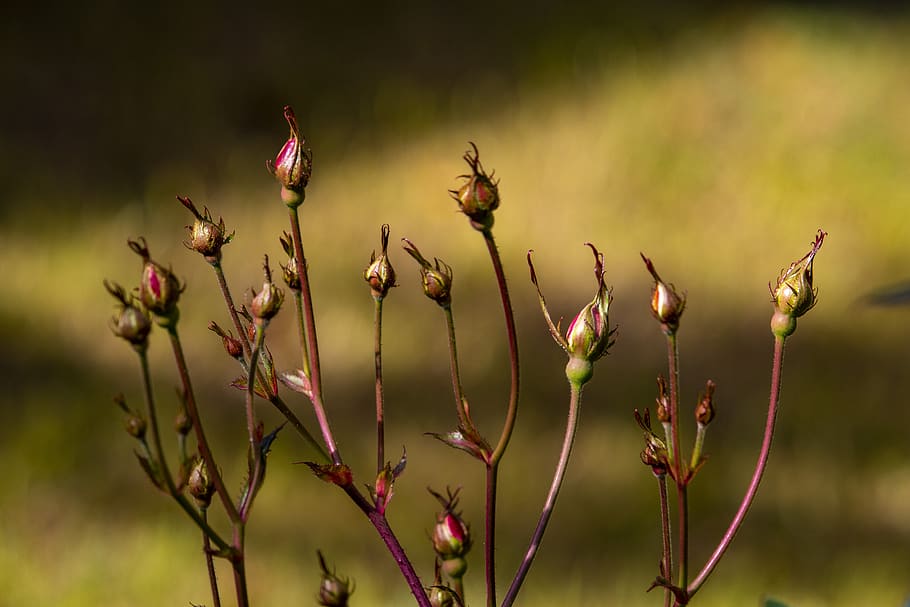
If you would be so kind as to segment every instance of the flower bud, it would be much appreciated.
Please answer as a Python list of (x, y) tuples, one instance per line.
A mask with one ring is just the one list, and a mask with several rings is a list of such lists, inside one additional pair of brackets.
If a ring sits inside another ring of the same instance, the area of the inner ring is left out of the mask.
[(706, 384), (706, 389), (704, 395), (702, 395), (698, 404), (695, 410), (695, 417), (698, 424), (706, 427), (713, 419), (715, 415), (715, 409), (713, 403), (713, 394), (715, 390), (715, 384), (712, 380), (708, 380)]
[(456, 595), (454, 591), (446, 586), (438, 585), (434, 585), (428, 589), (428, 598), (432, 607), (454, 607), (458, 604), (456, 601)]
[(294, 291), (301, 291), (301, 283), (297, 265), (297, 260), (294, 251), (292, 237), (285, 231), (279, 240), (288, 258), (287, 266), (279, 264), (283, 273), (283, 278), (288, 287)]
[(268, 321), (276, 315), (279, 311), (284, 298), (284, 293), (272, 281), (271, 273), (268, 263), (268, 258), (266, 255), (264, 264), (265, 278), (262, 290), (254, 294), (250, 307), (250, 311), (255, 319), (259, 319)]
[(174, 419), (174, 429), (177, 434), (184, 436), (188, 435), (194, 425), (192, 419), (188, 414), (185, 404), (181, 403), (177, 409)]
[(654, 286), (652, 290), (651, 305), (652, 313), (661, 324), (664, 331), (668, 335), (673, 334), (678, 330), (680, 318), (685, 308), (685, 295), (681, 296), (676, 292), (673, 286), (663, 281), (657, 273), (651, 260), (640, 254), (647, 268), (654, 280)]
[(148, 335), (151, 330), (151, 323), (149, 317), (142, 309), (135, 305), (135, 298), (127, 294), (121, 285), (104, 281), (105, 288), (119, 303), (119, 312), (111, 320), (111, 328), (115, 335), (124, 339), (138, 349), (144, 349), (148, 342)]
[(381, 253), (377, 258), (374, 251), (371, 255), (370, 265), (364, 271), (364, 278), (370, 286), (373, 297), (377, 300), (383, 299), (391, 288), (395, 286), (395, 272), (388, 258), (387, 251), (390, 230), (388, 225), (384, 224), (381, 228), (381, 242), (382, 246)]
[(808, 312), (816, 304), (817, 290), (813, 285), (813, 266), (814, 258), (820, 249), (827, 234), (824, 230), (819, 230), (809, 252), (801, 259), (790, 264), (788, 268), (783, 270), (774, 287), (769, 284), (772, 300), (775, 307), (775, 312), (772, 318), (772, 332), (779, 337), (787, 337), (795, 331), (796, 319)]
[(451, 302), (451, 290), (453, 274), (452, 268), (437, 258), (434, 258), (434, 265), (424, 258), (414, 244), (404, 237), (403, 240), (407, 244), (403, 247), (421, 266), (420, 273), (424, 292), (427, 297), (435, 301), (442, 307), (447, 307)]
[(451, 578), (458, 578), (463, 576), (467, 569), (467, 563), (464, 558), (472, 546), (472, 540), (469, 527), (455, 510), (458, 502), (458, 490), (452, 491), (447, 489), (447, 496), (442, 496), (431, 489), (427, 489), (443, 505), (443, 511), (437, 515), (431, 538), (435, 552), (442, 562), (442, 567)]
[(208, 471), (205, 462), (202, 458), (197, 458), (189, 474), (187, 481), (187, 486), (190, 493), (200, 508), (207, 508), (210, 504), (215, 488)]
[(140, 281), (139, 296), (141, 301), (145, 308), (157, 316), (160, 324), (175, 324), (179, 314), (177, 303), (183, 288), (174, 274), (150, 258), (149, 250), (143, 237), (137, 241), (128, 241), (128, 244), (133, 251), (142, 257), (143, 263), (142, 277)]
[(312, 151), (305, 147), (305, 141), (300, 135), (295, 115), (290, 106), (285, 106), (284, 111), (285, 118), (290, 128), (290, 136), (274, 160), (267, 163), (267, 167), (282, 186), (282, 197), (286, 204), (291, 207), (299, 206), (303, 201), (305, 194), (305, 190), (312, 173)]
[(595, 256), (595, 275), (597, 282), (597, 290), (593, 300), (582, 309), (569, 325), (565, 339), (567, 352), (570, 358), (566, 371), (569, 381), (579, 386), (589, 381), (593, 374), (593, 363), (605, 355), (608, 349), (612, 344), (611, 337), (613, 333), (609, 326), (608, 310), (613, 297), (604, 282), (603, 256), (592, 244), (587, 243)]
[(190, 234), (189, 240), (183, 243), (186, 247), (203, 255), (209, 263), (219, 261), (221, 257), (221, 248), (232, 240), (234, 234), (227, 235), (223, 219), (219, 218), (219, 223), (215, 223), (211, 214), (206, 206), (201, 214), (188, 197), (178, 197), (176, 198), (193, 214), (195, 221), (192, 226), (186, 226)]
[(665, 380), (661, 374), (657, 379), (658, 389), (658, 395), (656, 398), (656, 413), (657, 419), (663, 424), (671, 423), (670, 405)]
[(144, 439), (147, 429), (147, 422), (139, 413), (131, 413), (123, 423), (128, 434), (140, 441)]
[(466, 180), (458, 190), (449, 190), (452, 196), (458, 204), (460, 209), (471, 221), (472, 226), (479, 230), (491, 229), (494, 220), (493, 213), (498, 207), (500, 202), (498, 190), (498, 182), (493, 180), (491, 175), (486, 174), (479, 160), (479, 153), (476, 145), (472, 141), (473, 155), (470, 150), (464, 154), (463, 158), (471, 169), (471, 174), (459, 176)]
[(346, 607), (350, 596), (353, 592), (353, 584), (347, 579), (339, 577), (334, 571), (329, 571), (326, 564), (322, 553), (317, 551), (322, 575), (318, 597), (318, 604), (327, 607)]

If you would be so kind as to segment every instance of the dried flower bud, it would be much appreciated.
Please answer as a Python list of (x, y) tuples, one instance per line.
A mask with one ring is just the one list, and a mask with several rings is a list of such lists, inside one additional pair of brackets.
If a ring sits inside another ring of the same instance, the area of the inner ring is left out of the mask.
[(262, 290), (254, 294), (250, 307), (250, 311), (255, 319), (268, 321), (276, 315), (279, 311), (284, 298), (284, 293), (272, 281), (271, 272), (268, 263), (268, 258), (266, 255), (264, 265), (265, 279)]
[(128, 434), (140, 441), (144, 439), (147, 429), (147, 422), (139, 413), (131, 412), (124, 421), (124, 427)]
[(715, 416), (715, 409), (713, 403), (713, 396), (716, 385), (712, 380), (707, 380), (705, 392), (701, 397), (695, 411), (695, 416), (696, 420), (699, 425), (706, 426), (712, 421)]
[(124, 339), (138, 349), (146, 349), (148, 342), (148, 335), (151, 330), (151, 323), (147, 313), (137, 306), (133, 296), (126, 293), (122, 286), (104, 280), (105, 289), (119, 302), (119, 311), (111, 320), (111, 328), (115, 335)]
[(243, 345), (241, 341), (233, 336), (230, 331), (226, 332), (215, 322), (211, 321), (208, 326), (208, 329), (220, 337), (221, 337), (223, 346), (228, 355), (235, 359), (239, 359), (243, 357)]
[(681, 296), (676, 292), (673, 286), (663, 281), (657, 273), (652, 262), (645, 255), (641, 254), (643, 260), (654, 281), (654, 286), (652, 290), (651, 307), (653, 315), (660, 322), (665, 333), (669, 335), (674, 333), (678, 330), (680, 318), (685, 308), (685, 295)]
[(479, 160), (479, 153), (476, 145), (472, 141), (473, 156), (470, 150), (464, 154), (463, 158), (471, 169), (471, 174), (462, 175), (459, 177), (466, 180), (458, 190), (449, 190), (452, 196), (458, 204), (460, 209), (471, 221), (472, 226), (481, 231), (490, 229), (494, 221), (493, 212), (498, 208), (500, 201), (498, 190), (498, 182), (493, 180), (491, 175), (486, 174)]
[(283, 265), (279, 264), (283, 273), (283, 279), (290, 289), (300, 292), (301, 288), (301, 284), (300, 277), (297, 265), (297, 260), (294, 251), (292, 237), (285, 231), (279, 239), (283, 249), (288, 257), (288, 261), (287, 265)]
[(325, 607), (347, 607), (349, 597), (354, 592), (353, 584), (349, 579), (339, 577), (334, 571), (329, 571), (324, 558), (321, 552), (317, 551), (319, 561), (322, 575), (318, 597), (318, 604)]
[(663, 424), (670, 423), (671, 419), (670, 408), (665, 379), (661, 375), (657, 377), (658, 391), (658, 395), (656, 398), (656, 415), (658, 420)]
[(381, 228), (381, 253), (377, 258), (374, 251), (371, 255), (370, 265), (364, 271), (364, 278), (370, 286), (373, 297), (377, 300), (383, 299), (391, 288), (395, 286), (395, 272), (388, 258), (387, 252), (390, 230), (388, 224), (384, 224)]
[(221, 248), (232, 240), (234, 234), (227, 235), (223, 219), (219, 218), (218, 224), (214, 222), (212, 215), (206, 206), (201, 214), (188, 197), (176, 197), (193, 215), (195, 219), (193, 226), (186, 226), (190, 234), (189, 240), (183, 243), (186, 247), (201, 254), (211, 263), (219, 261), (221, 257)]
[(447, 307), (451, 302), (451, 292), (453, 273), (452, 268), (438, 258), (434, 258), (434, 263), (432, 264), (424, 258), (414, 244), (404, 237), (404, 249), (421, 265), (420, 272), (424, 292), (427, 297), (435, 301), (442, 307)]
[(205, 462), (202, 458), (196, 458), (188, 477), (187, 482), (188, 489), (200, 508), (207, 508), (210, 504), (215, 488), (208, 471)]
[(282, 186), (282, 198), (289, 207), (299, 206), (303, 202), (305, 195), (305, 190), (312, 173), (312, 151), (305, 147), (305, 141), (300, 135), (295, 115), (290, 105), (284, 107), (284, 116), (290, 128), (289, 137), (273, 162), (269, 161), (266, 166)]
[(822, 246), (827, 233), (820, 229), (817, 234), (810, 250), (803, 258), (791, 264), (787, 269), (783, 270), (774, 287), (769, 284), (769, 288), (775, 309), (771, 324), (772, 332), (779, 337), (787, 337), (795, 331), (796, 325), (796, 319), (808, 312), (816, 304), (817, 290), (813, 285), (813, 266), (814, 258)]

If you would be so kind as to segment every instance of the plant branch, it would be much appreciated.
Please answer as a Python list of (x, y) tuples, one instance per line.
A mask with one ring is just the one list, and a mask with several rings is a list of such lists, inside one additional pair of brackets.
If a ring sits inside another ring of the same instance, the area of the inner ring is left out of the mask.
[(374, 310), (375, 335), (374, 346), (375, 381), (376, 422), (377, 438), (377, 473), (381, 472), (385, 464), (384, 415), (384, 400), (382, 366), (382, 320), (383, 298), (374, 298), (375, 305)]

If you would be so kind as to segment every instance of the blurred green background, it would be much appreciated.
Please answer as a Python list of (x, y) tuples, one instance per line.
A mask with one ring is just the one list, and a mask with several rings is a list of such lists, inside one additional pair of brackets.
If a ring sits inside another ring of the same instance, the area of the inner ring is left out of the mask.
[[(520, 559), (548, 486), (560, 444), (567, 397), (561, 353), (548, 336), (526, 273), (525, 251), (534, 248), (539, 276), (554, 315), (572, 316), (593, 294), (589, 240), (605, 253), (619, 339), (586, 392), (574, 461), (546, 539), (519, 605), (657, 605), (661, 599), (644, 593), (656, 570), (659, 546), (655, 482), (637, 458), (642, 443), (630, 411), (653, 403), (656, 375), (665, 369), (662, 337), (647, 308), (650, 280), (637, 254), (646, 251), (665, 278), (689, 294), (681, 335), (683, 405), (693, 407), (706, 378), (716, 380), (718, 415), (707, 439), (711, 460), (691, 490), (693, 570), (697, 570), (719, 538), (745, 489), (762, 434), (770, 363), (768, 280), (805, 253), (818, 227), (831, 234), (815, 264), (820, 301), (788, 344), (779, 430), (764, 486), (733, 548), (695, 601), (699, 605), (754, 605), (767, 594), (797, 606), (900, 605), (910, 596), (910, 409), (906, 392), (909, 308), (869, 303), (869, 296), (910, 282), (910, 19), (890, 5), (736, 5), (646, 2), (628, 6), (534, 1), (481, 6), (423, 3), (272, 4), (255, 10), (242, 3), (136, 4), (97, 2), (10, 7), (0, 25), (0, 60), (6, 92), (0, 97), (0, 266), (3, 270), (0, 455), (0, 605), (185, 605), (210, 601), (196, 531), (172, 503), (154, 492), (136, 465), (111, 396), (120, 391), (140, 406), (139, 376), (131, 351), (105, 326), (113, 308), (101, 278), (135, 285), (140, 265), (124, 241), (139, 234), (186, 282), (182, 328), (206, 420), (231, 487), (239, 487), (245, 442), (240, 395), (225, 386), (237, 372), (204, 325), (227, 320), (206, 264), (181, 246), (189, 216), (173, 197), (180, 193), (212, 208), (238, 236), (225, 251), (225, 267), (237, 294), (260, 281), (261, 254), (280, 258), (277, 236), (288, 225), (274, 182), (264, 169), (287, 135), (280, 108), (292, 103), (315, 154), (315, 171), (301, 215), (315, 293), (331, 420), (359, 482), (369, 482), (372, 463), (372, 303), (360, 275), (386, 221), (395, 244), (403, 235), (455, 267), (455, 311), (466, 391), (488, 437), (499, 433), (508, 381), (498, 302), (483, 244), (448, 198), (470, 139), (502, 182), (496, 229), (516, 308), (524, 368), (523, 397), (515, 437), (503, 465), (498, 560), (503, 591)], [(415, 265), (394, 246), (400, 286), (389, 298), (385, 328), (389, 451), (406, 444), (410, 460), (389, 515), (425, 580), (433, 574), (427, 534), (437, 505), (424, 488), (463, 485), (463, 508), (478, 534), (482, 528), (482, 473), (471, 459), (422, 436), (454, 425), (441, 313), (419, 293)], [(354, 605), (408, 605), (407, 589), (371, 528), (342, 495), (291, 462), (313, 457), (290, 431), (278, 440), (248, 534), (251, 591), (255, 605), (315, 605), (318, 548), (357, 585)], [(176, 376), (161, 335), (154, 335), (151, 353), (165, 424), (173, 411)], [(287, 311), (272, 324), (272, 349), (282, 368), (294, 366), (293, 320)], [(466, 581), (471, 604), (483, 601), (479, 548)], [(313, 417), (302, 400), (289, 396), (306, 420)]]

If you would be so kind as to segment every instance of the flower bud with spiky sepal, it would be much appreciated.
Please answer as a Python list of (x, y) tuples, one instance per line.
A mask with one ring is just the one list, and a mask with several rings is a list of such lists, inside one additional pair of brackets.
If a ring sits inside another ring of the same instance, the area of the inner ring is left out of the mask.
[(707, 380), (705, 391), (695, 409), (695, 418), (698, 425), (707, 426), (714, 418), (716, 413), (713, 401), (713, 397), (716, 385), (712, 380)]
[(188, 476), (187, 483), (187, 487), (190, 494), (194, 499), (200, 508), (206, 508), (210, 505), (215, 489), (204, 460), (198, 456), (194, 461)]
[(668, 335), (675, 334), (678, 330), (680, 318), (685, 308), (686, 301), (685, 294), (679, 296), (672, 284), (667, 283), (660, 278), (651, 260), (644, 255), (640, 254), (649, 272), (654, 280), (651, 299), (651, 309), (654, 316), (661, 324), (662, 330)]
[(253, 317), (258, 321), (269, 321), (278, 313), (283, 302), (284, 292), (273, 283), (268, 261), (268, 256), (265, 256), (264, 267), (265, 280), (262, 288), (258, 293), (254, 293), (250, 306), (250, 311)]
[(189, 239), (183, 243), (187, 248), (198, 252), (210, 263), (217, 263), (221, 258), (221, 248), (232, 240), (234, 233), (227, 234), (224, 222), (221, 217), (216, 224), (207, 206), (200, 213), (190, 198), (177, 196), (178, 201), (192, 213), (195, 219), (194, 224), (187, 227), (189, 234)]
[(456, 579), (462, 577), (467, 569), (467, 562), (465, 558), (472, 545), (472, 539), (469, 527), (462, 518), (461, 513), (456, 512), (459, 489), (453, 491), (447, 488), (447, 495), (443, 496), (429, 488), (429, 492), (438, 500), (443, 507), (443, 511), (437, 514), (436, 520), (431, 537), (434, 549), (442, 564), (442, 568), (448, 576)]
[(288, 207), (297, 207), (302, 203), (305, 197), (305, 190), (312, 173), (312, 151), (306, 145), (305, 139), (301, 137), (293, 109), (289, 106), (284, 106), (284, 116), (290, 128), (290, 135), (274, 160), (267, 162), (267, 167), (282, 187), (282, 199)]
[(137, 241), (128, 240), (128, 245), (133, 251), (142, 257), (143, 267), (139, 290), (139, 297), (146, 309), (154, 314), (159, 324), (166, 327), (176, 325), (179, 315), (177, 304), (184, 287), (180, 283), (171, 270), (164, 267), (151, 259), (145, 239), (140, 237)]
[(427, 297), (435, 301), (442, 307), (448, 307), (451, 303), (451, 293), (453, 274), (452, 268), (438, 258), (434, 258), (433, 264), (423, 257), (415, 245), (408, 238), (403, 238), (405, 251), (420, 264), (420, 273), (424, 292)]
[(283, 265), (279, 264), (282, 270), (284, 280), (288, 287), (293, 291), (299, 292), (301, 289), (301, 283), (297, 265), (296, 257), (294, 252), (292, 236), (288, 232), (283, 232), (279, 239), (281, 245), (288, 259), (287, 265)]
[(318, 598), (318, 604), (325, 607), (347, 607), (349, 598), (354, 591), (353, 582), (345, 578), (340, 577), (333, 571), (329, 570), (321, 551), (317, 551), (320, 567), (322, 574)]
[(388, 258), (387, 248), (389, 239), (390, 229), (388, 224), (383, 224), (381, 228), (381, 254), (377, 257), (374, 251), (371, 255), (370, 265), (364, 271), (364, 279), (370, 285), (372, 296), (377, 300), (382, 300), (387, 294), (391, 288), (395, 286), (396, 274)]
[(125, 340), (138, 350), (143, 350), (147, 347), (149, 334), (151, 330), (151, 322), (145, 311), (137, 305), (134, 297), (126, 293), (123, 287), (115, 283), (104, 281), (105, 289), (119, 302), (119, 311), (111, 320), (111, 328), (115, 335)]
[(819, 229), (809, 252), (802, 258), (783, 270), (775, 286), (768, 285), (775, 308), (771, 323), (772, 332), (777, 336), (783, 338), (787, 337), (795, 331), (796, 325), (796, 319), (802, 316), (815, 306), (817, 299), (817, 290), (813, 285), (813, 262), (824, 241), (827, 233)]
[(218, 324), (213, 321), (208, 324), (208, 329), (217, 335), (222, 339), (222, 344), (227, 354), (233, 358), (240, 360), (243, 356), (243, 345), (241, 341), (233, 336), (231, 332), (223, 330)]
[(493, 226), (494, 220), (493, 212), (497, 209), (500, 203), (500, 198), (498, 190), (498, 182), (493, 179), (493, 175), (487, 175), (480, 162), (478, 149), (474, 143), (470, 142), (473, 152), (469, 150), (464, 154), (463, 158), (470, 168), (472, 173), (459, 176), (466, 181), (456, 190), (450, 190), (450, 194), (457, 202), (461, 211), (469, 218), (473, 227), (481, 231), (488, 230)]

